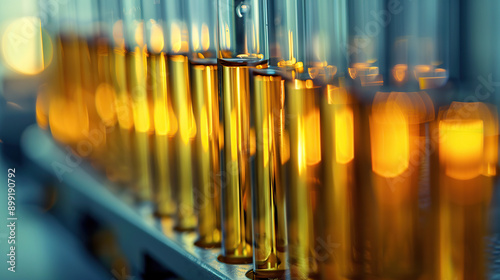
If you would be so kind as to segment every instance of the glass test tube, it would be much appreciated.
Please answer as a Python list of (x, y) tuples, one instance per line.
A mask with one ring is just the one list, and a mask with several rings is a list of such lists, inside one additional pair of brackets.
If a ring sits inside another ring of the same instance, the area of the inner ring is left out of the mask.
[(319, 208), (320, 198), (319, 194), (320, 186), (321, 141), (320, 126), (320, 109), (321, 87), (313, 85), (311, 80), (296, 79), (293, 83), (287, 83), (285, 99), (286, 119), (285, 133), (284, 137), (288, 136), (289, 145), (284, 144), (284, 153), (282, 161), (284, 172), (283, 180), (287, 188), (287, 215), (288, 255), (291, 277), (298, 279), (319, 278), (319, 261), (316, 257), (314, 250), (320, 237), (320, 225), (323, 219)]
[[(39, 7), (38, 14), (40, 21), (39, 25), (41, 33), (39, 50), (35, 50), (34, 54), (36, 55), (40, 54), (40, 59), (35, 61), (42, 62), (38, 64), (48, 75), (47, 82), (42, 84), (38, 89), (37, 94), (35, 107), (36, 121), (39, 127), (44, 130), (49, 130), (49, 121), (48, 116), (50, 105), (50, 98), (53, 92), (59, 91), (57, 79), (59, 70), (57, 58), (59, 57), (60, 49), (57, 45), (59, 33), (59, 20), (60, 14), (59, 12), (47, 13), (48, 3), (38, 1), (40, 5)], [(50, 56), (46, 58), (46, 54), (50, 54)], [(38, 25), (36, 22), (34, 26)]]
[(285, 252), (287, 241), (285, 222), (285, 192), (281, 177), (281, 161), (282, 143), (281, 139), (284, 126), (284, 81), (277, 69), (269, 69), (255, 70), (253, 74), (253, 96), (252, 101), (254, 105), (253, 120), (255, 127), (256, 152), (254, 164), (255, 172), (255, 182), (252, 190), (253, 206), (253, 278), (269, 278), (284, 277), (287, 264)]
[(439, 158), (438, 180), (439, 188), (439, 212), (437, 258), (437, 267), (435, 279), (487, 279), (487, 250), (486, 238), (488, 231), (488, 219), (489, 207), (493, 191), (493, 181), (498, 160), (498, 120), (496, 108), (491, 105), (478, 102), (468, 103), (454, 102), (447, 108), (441, 108), (438, 121), (435, 122), (435, 127), (440, 132), (434, 136), (433, 143), (437, 146)]
[(196, 125), (199, 129), (195, 141), (194, 169), (197, 175), (195, 179), (195, 207), (198, 214), (198, 239), (195, 244), (201, 247), (219, 247), (221, 243), (220, 176), (219, 120), (219, 94), (217, 68), (217, 28), (217, 18), (216, 13), (217, 5), (216, 1), (188, 0), (190, 42), (189, 47), (191, 90), (193, 99), (194, 115)]
[(108, 41), (107, 30), (101, 22), (104, 12), (98, 0), (88, 0), (78, 2), (77, 10), (80, 18), (78, 25), (83, 39), (80, 47), (82, 68), (82, 81), (85, 86), (85, 91), (88, 96), (87, 101), (93, 106), (89, 106), (89, 117), (91, 122), (96, 123), (91, 128), (88, 136), (92, 145), (94, 164), (95, 167), (102, 169), (111, 180), (115, 181), (116, 175), (116, 171), (114, 167), (116, 163), (115, 156), (119, 151), (115, 149), (114, 139), (117, 134), (114, 129), (116, 122), (116, 114), (114, 105), (115, 101), (115, 94), (112, 86), (110, 64), (110, 50)]
[(372, 238), (373, 274), (400, 279), (414, 278), (422, 273), (422, 259), (421, 226), (418, 221), (420, 216), (418, 205), (418, 191), (424, 144), (420, 137), (423, 122), (427, 121), (427, 115), (434, 115), (433, 108), (429, 106), (427, 93), (406, 93), (400, 92), (384, 93), (380, 92), (375, 95), (369, 119), (370, 127), (371, 154), (373, 189), (376, 201), (373, 211), (376, 222), (372, 232)]
[[(353, 251), (350, 236), (351, 222), (349, 197), (353, 176), (352, 160), (350, 150), (352, 146), (353, 112), (343, 81), (343, 75), (347, 72), (343, 45), (346, 33), (345, 13), (346, 5), (345, 1), (287, 1), (287, 19), (299, 21), (294, 29), (289, 30), (290, 40), (296, 40), (293, 50), (295, 60), (303, 65), (303, 73), (297, 73), (295, 79), (287, 82), (285, 97), (285, 109), (286, 123), (283, 135), (283, 146), (285, 150), (282, 161), (284, 173), (283, 180), (287, 190), (287, 202), (288, 257), (291, 277), (296, 279), (321, 278), (329, 278), (340, 279), (341, 268), (336, 262), (348, 263), (349, 254)], [(334, 160), (337, 153), (345, 155), (337, 165)], [(344, 125), (336, 127), (336, 119)], [(339, 150), (334, 149), (337, 141), (339, 145)], [(342, 248), (337, 246), (342, 241)]]
[(188, 56), (188, 52), (189, 48), (188, 43), (187, 14), (185, 1), (167, 0), (163, 2), (162, 13), (165, 38), (167, 38), (165, 48), (168, 63), (169, 81), (173, 104), (173, 111), (175, 112), (178, 123), (178, 131), (174, 137), (174, 148), (176, 153), (177, 173), (176, 183), (177, 187), (176, 192), (177, 209), (175, 217), (175, 229), (182, 231), (195, 229), (197, 222), (194, 204), (194, 184), (193, 161), (193, 151), (195, 143), (195, 138), (197, 134), (197, 128), (193, 112), (193, 106), (190, 86)]
[(144, 27), (146, 44), (148, 52), (147, 61), (147, 87), (148, 95), (152, 97), (153, 105), (154, 138), (151, 144), (151, 155), (153, 159), (153, 176), (155, 211), (158, 216), (169, 216), (174, 214), (176, 210), (176, 206), (173, 179), (172, 181), (174, 161), (174, 137), (178, 130), (176, 117), (173, 111), (172, 93), (169, 86), (169, 77), (167, 57), (164, 51), (165, 43), (163, 28), (163, 22), (161, 18), (161, 6), (159, 1), (142, 1), (142, 7), (144, 19)]
[(51, 133), (55, 140), (68, 145), (81, 156), (84, 156), (78, 152), (78, 143), (82, 140), (86, 139), (89, 129), (88, 107), (83, 92), (81, 77), (80, 49), (76, 18), (76, 1), (70, 1), (61, 7), (59, 21), (59, 30), (58, 45), (60, 48), (55, 59), (59, 65), (56, 77), (54, 82), (60, 90), (51, 92), (49, 110), (49, 125)]
[(147, 86), (147, 70), (146, 66), (147, 50), (145, 46), (144, 27), (144, 22), (141, 13), (141, 6), (139, 0), (127, 0), (123, 2), (124, 34), (125, 46), (126, 50), (125, 55), (125, 63), (127, 87), (128, 92), (132, 105), (132, 113), (134, 126), (134, 130), (132, 139), (133, 155), (133, 161), (135, 173), (134, 190), (138, 200), (141, 201), (151, 201), (152, 183), (150, 145), (150, 138), (154, 132), (154, 122), (152, 96), (148, 95)]
[(124, 181), (120, 177), (120, 170), (116, 167), (120, 166), (119, 159), (122, 150), (120, 150), (120, 133), (118, 128), (116, 111), (115, 107), (117, 95), (113, 86), (111, 55), (112, 49), (111, 45), (112, 32), (107, 19), (112, 16), (111, 14), (113, 10), (106, 2), (99, 1), (95, 1), (98, 34), (94, 37), (94, 40), (89, 42), (89, 50), (95, 53), (95, 60), (93, 64), (95, 68), (93, 72), (96, 81), (95, 98), (95, 103), (96, 111), (101, 120), (99, 134), (104, 134), (106, 138), (99, 138), (105, 141), (103, 148), (104, 158), (103, 163), (107, 177), (112, 181), (121, 183)]
[(349, 74), (352, 79), (357, 82), (355, 85), (366, 86), (378, 86), (384, 84), (384, 78), (386, 58), (384, 46), (385, 46), (385, 40), (386, 28), (378, 21), (372, 18), (377, 11), (385, 11), (385, 0), (356, 0), (352, 1), (348, 1), (349, 35), (346, 48), (347, 54), (349, 58)]
[(286, 231), (285, 186), (282, 182), (281, 160), (283, 147), (282, 139), (284, 128), (285, 114), (284, 105), (285, 77), (293, 77), (296, 70), (296, 61), (293, 51), (296, 43), (293, 39), (297, 21), (287, 18), (287, 1), (268, 1), (268, 15), (270, 23), (269, 32), (270, 58), (268, 69), (252, 70), (252, 106), (254, 106), (252, 118), (255, 128), (256, 151), (254, 164), (255, 172), (255, 182), (252, 186), (252, 202), (253, 250), (253, 270), (246, 274), (254, 278), (284, 278), (288, 266), (286, 259), (287, 238)]
[(419, 89), (428, 89), (441, 87), (447, 82), (449, 74), (449, 58), (450, 54), (449, 39), (450, 5), (449, 1), (437, 1), (426, 0), (416, 2), (404, 1), (399, 4), (389, 3), (381, 12), (371, 14), (372, 18), (378, 21), (382, 27), (387, 26), (388, 36), (386, 42), (387, 53), (391, 54), (387, 59), (388, 66), (386, 70), (388, 72), (385, 82), (394, 86), (408, 86)]
[(126, 66), (126, 52), (124, 36), (123, 13), (119, 0), (114, 0), (110, 1), (100, 1), (101, 25), (104, 36), (108, 38), (109, 50), (109, 67), (112, 90), (114, 93), (114, 101), (113, 105), (116, 116), (116, 124), (115, 128), (111, 133), (110, 146), (115, 147), (111, 150), (116, 152), (116, 159), (113, 168), (116, 173), (111, 175), (116, 181), (122, 184), (127, 185), (133, 184), (133, 175), (134, 171), (132, 138), (134, 130), (134, 123), (132, 109), (132, 101), (128, 93)]
[(224, 142), (222, 166), (222, 253), (219, 259), (224, 262), (235, 263), (248, 263), (252, 261), (251, 191), (251, 164), (254, 154), (251, 147), (255, 148), (254, 131), (251, 127), (251, 120), (249, 69), (266, 67), (268, 55), (267, 46), (266, 13), (267, 1), (218, 0), (218, 66), (221, 100), (221, 114), (224, 124)]

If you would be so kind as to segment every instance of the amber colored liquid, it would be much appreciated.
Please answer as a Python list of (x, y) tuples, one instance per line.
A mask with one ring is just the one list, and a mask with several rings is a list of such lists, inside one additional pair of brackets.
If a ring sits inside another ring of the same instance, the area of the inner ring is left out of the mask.
[(132, 112), (134, 127), (135, 129), (132, 134), (134, 179), (135, 192), (139, 201), (147, 201), (151, 200), (152, 190), (152, 183), (150, 147), (150, 137), (154, 130), (152, 103), (152, 97), (147, 94), (147, 70), (146, 66), (147, 52), (137, 47), (135, 49), (125, 54), (126, 66), (127, 87), (132, 106)]
[(173, 111), (172, 98), (172, 94), (169, 89), (168, 78), (168, 64), (166, 56), (163, 52), (159, 54), (151, 54), (148, 58), (148, 67), (149, 72), (148, 79), (148, 88), (153, 99), (154, 109), (154, 125), (155, 131), (152, 149), (154, 181), (154, 185), (156, 208), (157, 214), (161, 216), (167, 216), (175, 214), (175, 204), (172, 179), (173, 155), (173, 138), (177, 131), (177, 120)]
[(194, 184), (193, 161), (192, 156), (195, 137), (197, 133), (197, 128), (193, 113), (193, 108), (189, 80), (189, 68), (187, 55), (168, 55), (169, 79), (173, 103), (173, 107), (178, 121), (178, 130), (174, 140), (177, 170), (177, 178), (176, 182), (178, 189), (176, 190), (178, 207), (175, 217), (175, 229), (180, 231), (193, 230), (196, 228), (197, 220), (194, 205)]
[(110, 142), (110, 146), (114, 146), (117, 153), (113, 168), (116, 172), (112, 175), (119, 182), (126, 185), (132, 185), (134, 169), (132, 156), (134, 152), (132, 144), (132, 138), (134, 130), (134, 123), (132, 109), (132, 101), (128, 92), (126, 65), (126, 52), (124, 49), (116, 48), (110, 52), (110, 68), (112, 85), (115, 93), (115, 103), (114, 105), (117, 123), (113, 132), (114, 137)]
[(320, 87), (312, 85), (311, 81), (296, 80), (292, 83), (288, 83), (286, 90), (286, 130), (285, 143), (289, 141), (289, 146), (285, 149), (290, 158), (283, 158), (284, 182), (287, 187), (287, 208), (288, 252), (291, 276), (300, 279), (315, 278), (319, 276), (320, 266), (324, 256), (323, 244), (327, 244), (328, 240), (323, 240), (320, 233), (320, 226), (324, 222), (320, 204), (321, 200), (320, 193), (321, 136), (320, 131), (321, 124), (319, 115), (321, 91)]
[(198, 213), (198, 236), (197, 245), (203, 247), (213, 247), (220, 246), (221, 240), (220, 199), (220, 175), (219, 152), (219, 95), (218, 86), (217, 65), (215, 60), (204, 59), (191, 62), (191, 78), (194, 113), (196, 124), (198, 128), (195, 143), (195, 169), (198, 176), (195, 177), (196, 186), (195, 193), (195, 197), (196, 209)]
[(84, 141), (90, 130), (89, 112), (88, 105), (82, 84), (80, 54), (80, 40), (77, 36), (68, 34), (59, 38), (60, 48), (59, 56), (56, 61), (59, 63), (57, 74), (54, 80), (56, 90), (50, 93), (49, 110), (49, 127), (54, 138), (61, 143), (69, 145), (81, 156), (90, 156), (87, 151), (80, 152), (77, 148), (79, 141)]
[(287, 268), (285, 252), (287, 241), (285, 226), (285, 194), (281, 176), (281, 155), (282, 145), (281, 138), (284, 128), (283, 87), (284, 83), (280, 76), (262, 71), (254, 76), (254, 119), (256, 135), (256, 154), (255, 158), (256, 180), (253, 195), (255, 194), (253, 223), (254, 253), (254, 277), (279, 277), (284, 276), (284, 272)]
[(250, 101), (249, 68), (265, 65), (265, 61), (254, 61), (240, 60), (236, 61), (218, 60), (221, 67), (218, 74), (221, 80), (221, 102), (224, 125), (223, 173), (222, 200), (222, 226), (223, 236), (221, 261), (233, 263), (250, 263), (252, 258), (251, 189), (250, 180), (251, 173), (250, 166), (251, 156), (250, 129)]
[(114, 181), (119, 181), (119, 170), (115, 168), (119, 159), (120, 150), (117, 144), (120, 130), (116, 129), (117, 123), (115, 104), (116, 104), (116, 93), (113, 86), (111, 68), (112, 70), (111, 55), (111, 50), (107, 40), (104, 38), (98, 37), (88, 42), (89, 59), (83, 59), (92, 66), (92, 70), (86, 79), (92, 80), (95, 86), (92, 93), (95, 106), (95, 115), (98, 116), (98, 128), (91, 133), (96, 147), (96, 160), (99, 167), (105, 170), (108, 178)]
[(321, 126), (324, 159), (323, 192), (321, 196), (321, 200), (324, 217), (322, 239), (324, 247), (320, 249), (322, 265), (321, 274), (324, 279), (356, 279), (361, 276), (362, 260), (356, 253), (357, 249), (357, 237), (359, 230), (355, 227), (359, 208), (354, 197), (356, 196), (354, 166), (354, 116), (356, 112), (355, 107), (352, 103), (345, 88), (328, 85), (321, 104), (323, 121)]
[[(478, 147), (484, 141), (482, 129), (470, 130), (465, 129), (459, 130), (465, 126), (465, 121), (457, 121), (447, 126), (448, 132), (444, 128), (443, 121), (435, 121), (430, 129), (439, 129), (439, 135), (434, 135), (433, 143), (437, 145), (438, 149), (435, 153), (434, 162), (434, 180), (433, 185), (437, 199), (434, 215), (436, 217), (435, 230), (439, 233), (434, 237), (436, 241), (435, 254), (435, 270), (434, 279), (456, 279), (460, 280), (471, 279), (488, 279), (488, 270), (487, 237), (489, 232), (488, 226), (491, 222), (489, 217), (490, 205), (494, 189), (494, 177), (478, 174), (463, 178), (459, 178), (467, 173), (447, 170), (450, 159), (445, 157), (462, 155), (460, 159), (472, 165), (467, 170), (479, 170), (484, 159), (482, 153), (478, 155), (481, 161), (475, 161), (469, 152), (465, 157), (459, 152), (464, 149), (471, 151), (478, 151)], [(476, 126), (479, 122), (482, 128), (483, 123), (475, 120)], [(475, 143), (470, 139), (479, 139)], [(457, 158), (453, 163), (457, 163)], [(448, 148), (448, 154), (445, 153)]]

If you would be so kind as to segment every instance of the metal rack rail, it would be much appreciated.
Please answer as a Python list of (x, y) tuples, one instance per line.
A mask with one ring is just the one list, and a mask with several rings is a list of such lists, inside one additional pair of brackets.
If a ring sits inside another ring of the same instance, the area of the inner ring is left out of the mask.
[(48, 133), (35, 126), (31, 126), (24, 133), (21, 145), (26, 156), (31, 161), (45, 174), (52, 178), (57, 190), (57, 211), (63, 222), (76, 232), (82, 231), (82, 217), (89, 217), (111, 228), (125, 256), (129, 260), (133, 275), (144, 273), (147, 259), (154, 259), (156, 263), (180, 277), (188, 279), (247, 279), (245, 273), (251, 269), (251, 265), (231, 265), (222, 263), (217, 260), (219, 249), (203, 249), (193, 245), (196, 237), (195, 232), (179, 233), (172, 230), (172, 220), (167, 218), (160, 219), (153, 216), (147, 206), (138, 206), (128, 203), (130, 197), (124, 192), (120, 192), (113, 188), (108, 181), (94, 172), (86, 162), (71, 161), (69, 157), (71, 153), (56, 144)]

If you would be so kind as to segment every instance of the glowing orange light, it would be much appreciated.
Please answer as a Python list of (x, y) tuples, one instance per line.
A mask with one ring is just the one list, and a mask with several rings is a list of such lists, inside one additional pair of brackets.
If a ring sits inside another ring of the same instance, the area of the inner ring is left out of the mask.
[(445, 170), (447, 175), (455, 179), (464, 180), (475, 178), (481, 174), (483, 150), (483, 141), (484, 137), (483, 122), (480, 120), (444, 120), (439, 122), (440, 144), (440, 157), (445, 166)]
[(390, 178), (398, 176), (402, 173), (409, 167), (410, 149), (410, 134), (409, 121), (405, 109), (404, 103), (395, 101), (394, 99), (388, 99), (378, 104), (374, 104), (370, 118), (370, 129), (372, 161), (372, 168), (374, 172), (382, 176)]
[(78, 104), (72, 101), (68, 101), (60, 98), (55, 98), (50, 102), (49, 115), (49, 124), (52, 135), (55, 139), (64, 143), (70, 143), (82, 140), (85, 134), (88, 133), (89, 127), (89, 122), (87, 109), (84, 104)]
[(396, 82), (401, 82), (399, 83), (406, 81), (407, 77), (408, 66), (405, 64), (398, 64), (394, 66), (392, 70), (392, 74)]
[[(478, 172), (485, 176), (492, 176), (496, 175), (496, 168), (498, 161), (498, 121), (496, 109), (493, 106), (478, 102), (463, 103), (461, 102), (453, 102), (444, 114), (442, 122), (456, 124), (455, 130), (452, 130), (452, 136), (461, 131), (454, 132), (460, 128), (464, 133), (471, 134), (462, 136), (465, 139), (457, 138), (462, 143), (465, 141), (473, 141), (472, 137), (480, 137), (475, 134), (481, 134), (481, 146), (482, 152), (479, 156), (481, 160), (479, 167), (476, 166), (469, 168), (469, 171), (463, 170), (460, 173), (456, 167), (457, 172), (450, 171), (450, 175), (447, 160), (450, 156), (447, 152), (454, 145), (447, 144), (448, 138), (448, 131), (453, 128), (443, 127), (444, 130), (442, 134), (440, 125), (440, 148), (443, 144), (444, 150), (440, 154), (442, 162), (446, 164), (447, 175), (458, 179), (470, 178), (474, 175), (478, 176)], [(472, 152), (480, 147), (468, 147), (474, 143), (469, 143), (461, 148), (467, 147), (466, 150)], [(464, 150), (461, 155), (470, 157)], [(473, 160), (468, 162), (472, 164)], [(481, 126), (477, 122), (481, 122)], [(453, 157), (458, 155), (450, 155)]]
[(306, 161), (308, 165), (315, 165), (321, 161), (321, 144), (320, 121), (320, 117), (319, 110), (315, 109), (308, 114), (305, 119), (304, 128), (303, 134), (305, 134), (304, 138), (305, 142)]
[(289, 160), (290, 156), (290, 142), (289, 135), (287, 131), (283, 131), (283, 132), (281, 135), (281, 145), (280, 149), (281, 153), (281, 163), (283, 164), (287, 162)]
[(97, 87), (95, 95), (95, 103), (97, 112), (102, 120), (106, 125), (110, 126), (114, 124), (116, 120), (116, 115), (114, 107), (115, 101), (115, 95), (114, 88), (110, 85), (106, 83), (102, 83)]

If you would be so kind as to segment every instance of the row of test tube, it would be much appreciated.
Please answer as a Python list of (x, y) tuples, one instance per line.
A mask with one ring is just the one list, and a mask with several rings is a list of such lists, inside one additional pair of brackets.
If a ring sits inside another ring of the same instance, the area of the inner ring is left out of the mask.
[(498, 123), (496, 109), (491, 99), (460, 99), (464, 95), (454, 83), (461, 78), (450, 65), (457, 60), (453, 46), (453, 17), (452, 0), (313, 0), (185, 0), (67, 0), (44, 27), (53, 32), (56, 49), (50, 82), (40, 92), (37, 103), (37, 121), (58, 141), (105, 173), (110, 180), (132, 192), (138, 203), (153, 202), (157, 216), (173, 218), (175, 231), (198, 231), (197, 245), (206, 248), (221, 247), (220, 261), (232, 264), (254, 263), (248, 277), (304, 279), (382, 279), (487, 279), (489, 258), (487, 254), (488, 216), (498, 158)]

